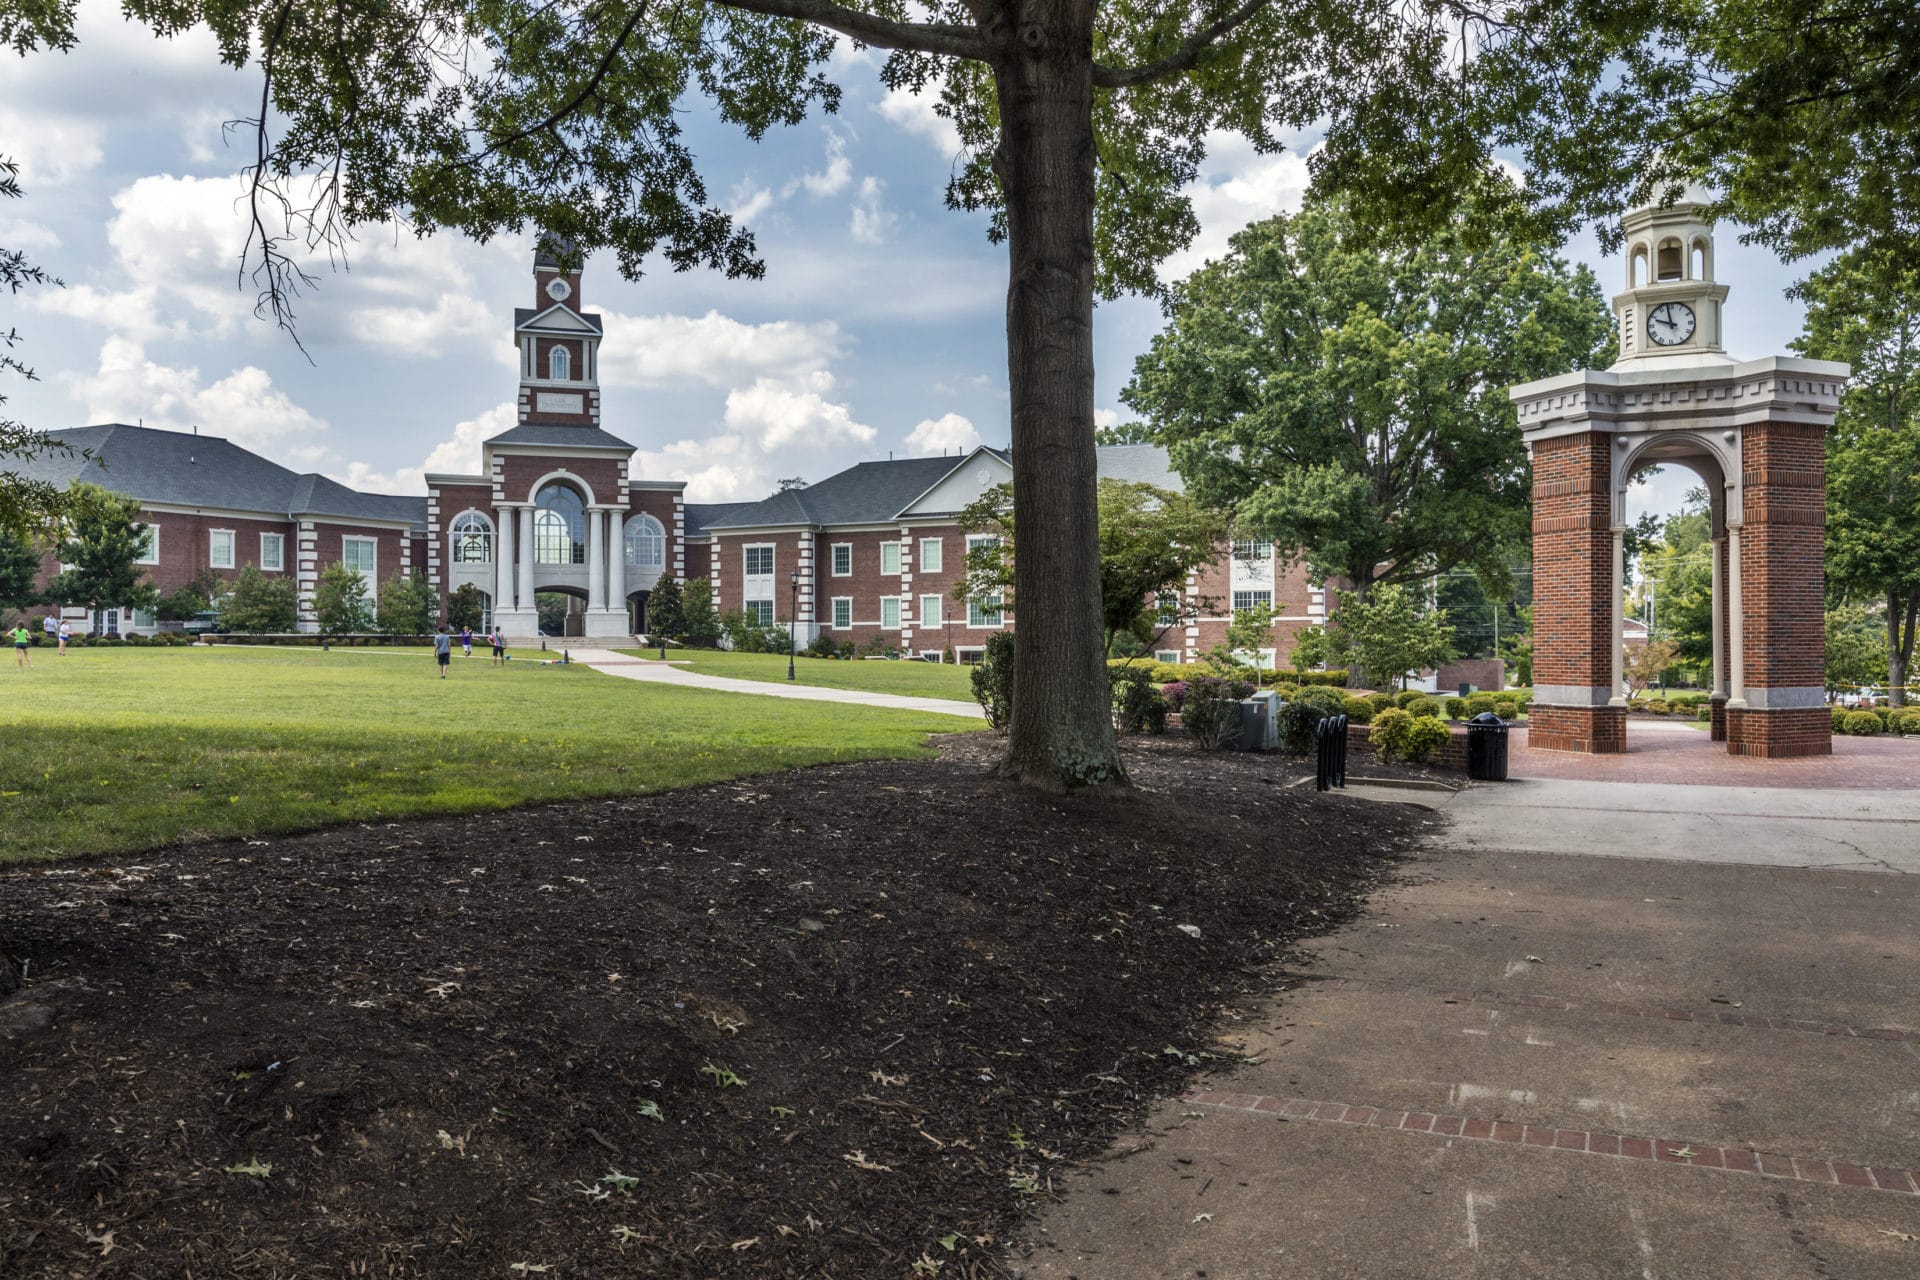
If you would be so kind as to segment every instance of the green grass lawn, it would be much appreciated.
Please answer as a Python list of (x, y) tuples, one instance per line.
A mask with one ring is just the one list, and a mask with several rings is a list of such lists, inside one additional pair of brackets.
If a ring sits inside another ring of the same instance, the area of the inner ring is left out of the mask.
[[(796, 682), (815, 686), (971, 702), (970, 668), (952, 664), (853, 659), (844, 661), (798, 656), (795, 660)], [(785, 655), (736, 653), (718, 650), (668, 649), (676, 665), (700, 674), (770, 682), (786, 682), (789, 659)], [(618, 652), (645, 658), (657, 657), (658, 649), (623, 649)]]
[(34, 651), (35, 670), (6, 669), (0, 725), (0, 862), (142, 849), (178, 840), (295, 830), (334, 822), (480, 810), (540, 801), (651, 791), (820, 762), (923, 754), (928, 733), (978, 728), (978, 721), (854, 706), (719, 694), (626, 680), (575, 667), (454, 658), (451, 678), (438, 679), (430, 650), (403, 655), (292, 649), (213, 648)]

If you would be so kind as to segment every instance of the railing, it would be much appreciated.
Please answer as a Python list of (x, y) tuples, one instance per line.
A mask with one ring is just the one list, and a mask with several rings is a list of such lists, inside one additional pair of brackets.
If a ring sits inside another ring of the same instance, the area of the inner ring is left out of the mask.
[(1322, 718), (1315, 727), (1316, 747), (1316, 789), (1323, 792), (1332, 787), (1344, 788), (1346, 781), (1346, 765), (1348, 734), (1348, 717), (1344, 714), (1333, 714)]

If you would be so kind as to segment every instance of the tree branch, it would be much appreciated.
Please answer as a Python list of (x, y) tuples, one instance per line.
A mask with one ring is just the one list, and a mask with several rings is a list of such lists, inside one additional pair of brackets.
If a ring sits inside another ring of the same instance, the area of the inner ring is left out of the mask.
[(961, 25), (899, 22), (854, 10), (827, 0), (719, 0), (727, 7), (769, 16), (805, 21), (834, 30), (870, 46), (984, 61), (988, 58), (987, 42), (977, 29)]
[(1093, 81), (1096, 87), (1118, 89), (1136, 87), (1183, 72), (1194, 66), (1209, 49), (1271, 5), (1272, 0), (1247, 0), (1238, 9), (1194, 33), (1168, 55), (1152, 62), (1129, 68), (1112, 68), (1094, 64)]
[(462, 161), (462, 167), (472, 167), (507, 148), (538, 133), (549, 132), (580, 107), (597, 92), (649, 7), (645, 0), (634, 6), (625, 23), (586, 82), (570, 100), (539, 123), (516, 131), (505, 138), (492, 143), (479, 153)]

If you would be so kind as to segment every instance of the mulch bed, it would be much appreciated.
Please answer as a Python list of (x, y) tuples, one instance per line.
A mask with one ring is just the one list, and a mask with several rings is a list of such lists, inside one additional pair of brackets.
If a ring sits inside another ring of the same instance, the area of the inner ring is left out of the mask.
[(1196, 754), (1174, 739), (1129, 748), (1139, 799), (1120, 803), (1015, 793), (983, 777), (990, 738), (951, 740), (939, 760), (818, 768), (654, 796), (168, 849), (135, 858), (0, 873), (6, 939), (58, 1020), (0, 1042), (0, 1274), (9, 1277), (816, 1277), (1002, 1276), (1016, 1270), (1022, 1216), (1054, 1194), (1064, 1168), (1099, 1157), (1114, 1135), (1223, 1054), (1222, 1019), (1277, 986), (1268, 963), (1348, 917), (1435, 821), (1420, 810), (1315, 795), (1296, 761)]

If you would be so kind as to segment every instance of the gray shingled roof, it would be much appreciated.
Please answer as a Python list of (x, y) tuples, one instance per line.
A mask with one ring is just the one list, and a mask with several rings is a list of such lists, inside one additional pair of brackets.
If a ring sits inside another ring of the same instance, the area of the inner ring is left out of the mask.
[(734, 512), (757, 505), (753, 502), (737, 502), (733, 503), (687, 504), (683, 507), (685, 536), (689, 538), (706, 536), (709, 526)]
[(409, 522), (425, 526), (426, 498), (360, 493), (320, 475), (294, 473), (223, 438), (118, 424), (101, 425), (48, 432), (55, 441), (94, 451), (91, 461), (51, 454), (9, 466), (28, 477), (63, 485), (76, 478), (89, 481), (153, 504), (267, 513), (289, 517), (312, 515)]
[[(936, 457), (864, 462), (804, 489), (781, 492), (757, 503), (727, 504), (731, 509), (705, 520), (706, 529), (745, 528), (796, 525), (874, 524), (893, 520), (914, 501), (961, 465), (965, 458), (942, 456)], [(1097, 452), (1100, 477), (1143, 482), (1178, 491), (1185, 486), (1171, 469), (1166, 452), (1157, 445), (1102, 445)], [(1009, 451), (990, 447), (987, 451), (1007, 460)]]
[(577, 424), (531, 421), (518, 425), (488, 439), (487, 444), (543, 445), (594, 449), (617, 449), (632, 453), (636, 447), (598, 428)]
[[(516, 330), (523, 327), (535, 317), (563, 304), (555, 304), (542, 308), (514, 308), (514, 322)], [(589, 325), (597, 333), (604, 333), (603, 321), (599, 313), (588, 313), (572, 311)]]

